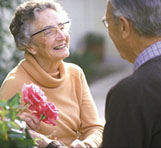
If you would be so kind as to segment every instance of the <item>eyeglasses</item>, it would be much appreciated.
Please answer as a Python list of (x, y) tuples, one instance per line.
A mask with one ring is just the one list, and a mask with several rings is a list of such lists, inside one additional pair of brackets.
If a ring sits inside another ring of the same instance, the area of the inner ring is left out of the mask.
[(102, 20), (103, 23), (106, 28), (108, 29), (108, 25), (109, 27), (107, 20), (109, 19), (106, 19), (105, 15)]
[(31, 37), (32, 37), (42, 32), (44, 33), (44, 36), (56, 36), (58, 32), (58, 30), (65, 31), (65, 25), (69, 23), (70, 23), (70, 21), (66, 21), (68, 22), (61, 23), (56, 26), (48, 26), (43, 29), (32, 34)]

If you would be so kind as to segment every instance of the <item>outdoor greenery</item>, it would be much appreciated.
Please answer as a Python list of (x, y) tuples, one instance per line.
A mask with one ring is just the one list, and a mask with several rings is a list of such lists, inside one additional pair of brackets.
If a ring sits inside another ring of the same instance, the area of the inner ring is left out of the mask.
[(11, 21), (11, 19), (15, 10), (15, 9), (19, 3), (20, 3), (25, 0), (0, 0), (0, 84), (1, 84), (6, 75), (9, 71), (10, 70), (15, 66), (22, 57), (22, 53), (17, 50), (15, 44), (11, 35), (9, 31), (9, 25)]
[(7, 100), (0, 99), (0, 108), (1, 106), (0, 115), (0, 147), (11, 148), (11, 147), (18, 148), (31, 148), (35, 146), (36, 145), (36, 141), (33, 140), (30, 135), (27, 129), (26, 123), (20, 119), (17, 115), (24, 107), (25, 106), (20, 106), (20, 97), (18, 93), (17, 94), (7, 101)]

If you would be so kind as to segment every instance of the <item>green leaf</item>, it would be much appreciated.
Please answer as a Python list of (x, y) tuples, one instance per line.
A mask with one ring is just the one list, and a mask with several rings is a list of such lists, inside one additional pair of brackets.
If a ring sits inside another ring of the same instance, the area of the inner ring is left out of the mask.
[(13, 121), (9, 121), (11, 122), (7, 122), (7, 124), (10, 130), (11, 128), (11, 130), (14, 129), (18, 129), (19, 130), (20, 129), (19, 125), (18, 125)]
[(5, 114), (6, 117), (13, 121), (16, 119), (17, 119), (17, 114), (16, 110), (11, 109), (10, 112), (5, 112), (8, 114)]
[(2, 121), (5, 117), (5, 115), (3, 111), (1, 109), (0, 112), (0, 117)]
[(26, 148), (32, 148), (37, 145), (35, 143), (32, 139), (27, 139), (21, 140), (23, 139), (15, 141), (15, 144), (16, 148), (23, 148), (21, 147)]
[(26, 136), (28, 139), (32, 139), (29, 132), (27, 128), (25, 130)]
[(0, 147), (9, 148), (9, 144), (11, 144), (6, 140), (2, 140), (0, 137)]
[(40, 119), (41, 122), (43, 120), (47, 117), (43, 114), (41, 114)]
[(26, 122), (21, 120), (17, 118), (14, 122), (21, 128), (19, 129), (26, 129), (27, 127)]
[(17, 108), (20, 103), (20, 98), (19, 93), (16, 93), (14, 96), (7, 101), (7, 105), (11, 108)]
[(13, 130), (15, 131), (10, 131), (8, 134), (9, 139), (12, 140), (17, 140), (26, 139), (26, 137), (22, 131), (18, 130)]
[(0, 106), (4, 107), (7, 103), (7, 100), (2, 100), (4, 99), (0, 100)]
[(2, 138), (2, 140), (7, 140), (8, 138), (7, 130), (7, 126), (5, 122), (6, 121), (0, 121), (0, 142)]
[(4, 108), (4, 110), (2, 112), (6, 118), (8, 115), (9, 113), (10, 115), (10, 110), (8, 110)]
[(0, 110), (0, 147), (4, 147), (9, 148), (9, 147), (22, 148), (22, 147), (27, 148), (32, 148), (36, 145), (35, 141), (31, 138), (30, 134), (27, 129), (26, 127), (26, 123), (20, 119), (21, 118), (17, 116), (18, 110), (25, 108), (22, 106), (20, 106), (20, 97), (18, 93), (17, 94), (7, 101), (3, 100), (4, 101), (0, 100), (0, 108), (2, 108), (2, 110)]
[[(14, 131), (10, 131), (8, 135), (10, 140), (10, 143), (14, 143), (14, 146), (17, 148), (23, 148), (21, 147), (27, 148), (31, 148), (36, 145), (34, 141), (30, 136), (31, 135), (27, 135), (29, 134), (25, 132), (28, 130), (25, 130), (24, 133), (21, 133), (16, 131), (12, 132)], [(12, 148), (12, 145), (11, 146)]]

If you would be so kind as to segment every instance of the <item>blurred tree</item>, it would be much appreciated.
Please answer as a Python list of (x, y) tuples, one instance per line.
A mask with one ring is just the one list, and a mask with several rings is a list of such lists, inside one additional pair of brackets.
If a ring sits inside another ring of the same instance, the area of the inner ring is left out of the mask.
[(25, 0), (0, 0), (0, 84), (1, 84), (4, 78), (11, 68), (13, 68), (18, 62), (22, 56), (22, 53), (17, 51), (16, 48), (15, 44), (13, 40), (13, 38), (10, 33), (8, 28), (11, 21), (11, 19), (16, 8), (18, 4), (19, 4)]

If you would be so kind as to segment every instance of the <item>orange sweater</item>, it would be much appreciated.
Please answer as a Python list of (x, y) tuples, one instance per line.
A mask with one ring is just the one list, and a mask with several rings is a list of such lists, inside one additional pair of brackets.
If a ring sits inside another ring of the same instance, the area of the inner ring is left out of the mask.
[(8, 99), (12, 96), (17, 92), (19, 92), (22, 99), (21, 87), (24, 83), (28, 84), (30, 83), (34, 83), (40, 87), (45, 93), (49, 102), (53, 102), (56, 106), (59, 111), (59, 118), (56, 122), (57, 125), (55, 126), (43, 123), (41, 123), (39, 132), (45, 135), (49, 135), (53, 133), (57, 138), (59, 140), (63, 142), (69, 146), (74, 140), (78, 138), (88, 144), (92, 147), (97, 147), (101, 144), (102, 140), (102, 136), (103, 128), (102, 124), (100, 122), (95, 104), (91, 95), (83, 72), (80, 67), (73, 64), (62, 62), (59, 69), (60, 78), (55, 78), (50, 74), (47, 73), (41, 68), (32, 55), (28, 54), (25, 54), (25, 59), (20, 62), (8, 75), (4, 81), (0, 89), (0, 99)]

